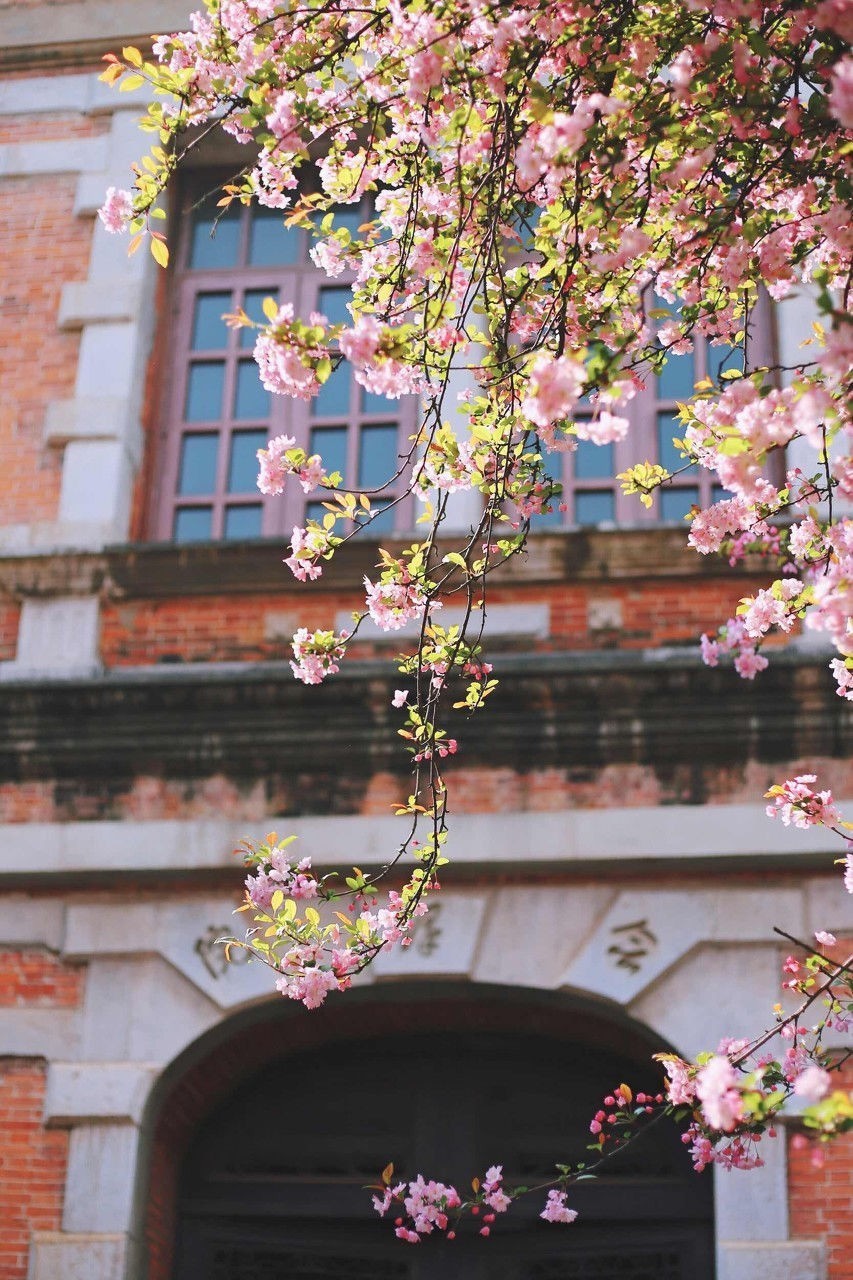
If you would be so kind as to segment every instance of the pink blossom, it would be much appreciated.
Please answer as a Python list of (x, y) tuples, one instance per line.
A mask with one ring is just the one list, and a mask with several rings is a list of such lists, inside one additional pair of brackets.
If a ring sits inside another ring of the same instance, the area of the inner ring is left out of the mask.
[(816, 825), (831, 826), (839, 821), (841, 815), (834, 803), (831, 791), (814, 792), (811, 785), (817, 780), (816, 775), (809, 774), (796, 777), (772, 788), (766, 795), (773, 802), (765, 808), (769, 817), (780, 817), (784, 825), (791, 825), (803, 829)]
[(827, 931), (820, 930), (815, 932), (814, 936), (817, 942), (822, 946), (831, 947), (836, 945), (837, 941), (835, 935)]
[(848, 56), (837, 62), (832, 75), (832, 88), (828, 99), (830, 110), (837, 120), (846, 128), (853, 129), (853, 56)]
[(567, 1194), (552, 1188), (548, 1193), (546, 1204), (539, 1216), (548, 1222), (569, 1224), (575, 1221), (578, 1215), (576, 1211), (566, 1207)]
[(715, 1055), (698, 1073), (696, 1079), (696, 1093), (702, 1105), (702, 1112), (711, 1128), (723, 1132), (731, 1132), (743, 1115), (743, 1102), (737, 1086), (739, 1078), (738, 1073), (727, 1058)]
[(831, 1078), (829, 1072), (814, 1063), (804, 1069), (794, 1082), (793, 1089), (794, 1094), (809, 1103), (815, 1103), (821, 1101), (829, 1092), (831, 1088)]
[(843, 877), (846, 890), (853, 895), (853, 853), (848, 853), (844, 861), (845, 868)]
[(750, 648), (744, 648), (739, 655), (734, 658), (734, 668), (742, 678), (753, 680), (755, 675), (766, 669), (769, 664), (767, 658)]
[(392, 705), (396, 708), (400, 708), (406, 705), (408, 697), (408, 691), (404, 689), (402, 690), (395, 690), (392, 700)]
[(106, 230), (113, 234), (121, 233), (126, 231), (134, 213), (133, 204), (133, 194), (128, 190), (111, 187), (107, 189), (105, 201), (98, 212), (100, 219)]
[(285, 456), (286, 452), (296, 447), (295, 438), (286, 435), (282, 435), (269, 440), (266, 449), (256, 451), (260, 467), (257, 486), (262, 493), (270, 495), (283, 493), (286, 476), (293, 471)]
[(522, 413), (539, 427), (547, 427), (569, 415), (581, 393), (586, 375), (582, 362), (568, 356), (554, 357), (547, 355), (540, 355), (534, 360), (530, 370), (529, 391), (522, 404)]
[(688, 1064), (681, 1060), (674, 1060), (668, 1057), (664, 1064), (666, 1072), (669, 1077), (666, 1087), (667, 1096), (670, 1102), (675, 1105), (691, 1104), (696, 1098), (696, 1086), (694, 1080), (690, 1077)]

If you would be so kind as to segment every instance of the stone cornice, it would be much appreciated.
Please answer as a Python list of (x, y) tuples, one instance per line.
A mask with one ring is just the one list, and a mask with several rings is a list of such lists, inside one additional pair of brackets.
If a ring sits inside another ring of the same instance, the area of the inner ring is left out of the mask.
[[(32, 553), (0, 555), (0, 595), (20, 599), (61, 594), (100, 594), (104, 599), (177, 598), (189, 596), (258, 593), (293, 594), (303, 598), (305, 593), (342, 592), (360, 581), (362, 574), (372, 572), (378, 560), (377, 542), (362, 538), (341, 548), (318, 582), (296, 585), (282, 565), (284, 550), (281, 538), (251, 542), (190, 544), (142, 543), (108, 547), (102, 550)], [(530, 541), (527, 554), (506, 564), (492, 580), (494, 585), (516, 586), (577, 581), (607, 583), (621, 580), (733, 578), (767, 570), (761, 562), (748, 560), (733, 571), (721, 558), (698, 556), (687, 547), (683, 529), (669, 527), (639, 529), (588, 529), (535, 535)], [(389, 550), (408, 545), (413, 537), (382, 540)], [(438, 545), (442, 554), (457, 544), (448, 539)]]
[(14, 4), (0, 10), (0, 71), (17, 71), (42, 68), (75, 68), (95, 66), (103, 54), (127, 43), (145, 44), (153, 34), (185, 28), (191, 5), (184, 0), (77, 0), (66, 4), (43, 3), (19, 7)]

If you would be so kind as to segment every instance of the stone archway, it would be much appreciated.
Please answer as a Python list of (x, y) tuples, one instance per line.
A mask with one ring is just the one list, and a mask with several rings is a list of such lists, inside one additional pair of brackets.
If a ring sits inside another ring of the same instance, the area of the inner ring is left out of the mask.
[(372, 1213), (364, 1187), (390, 1158), (399, 1172), (466, 1181), (502, 1159), (510, 1182), (547, 1179), (556, 1159), (584, 1158), (583, 1133), (602, 1091), (628, 1078), (636, 1088), (655, 1089), (658, 1078), (648, 1059), (659, 1046), (636, 1022), (576, 999), (532, 990), (449, 984), (375, 987), (309, 1016), (291, 1006), (265, 1004), (228, 1020), (176, 1062), (152, 1098), (145, 1245), (147, 1280), (433, 1280), (623, 1280), (710, 1280), (714, 1273), (713, 1191), (710, 1177), (696, 1178), (675, 1133), (662, 1127), (614, 1162), (603, 1179), (576, 1187), (571, 1199), (582, 1215), (572, 1229), (547, 1226), (536, 1217), (543, 1195), (515, 1208), (488, 1242), (466, 1231), (451, 1245), (439, 1240), (406, 1249)]

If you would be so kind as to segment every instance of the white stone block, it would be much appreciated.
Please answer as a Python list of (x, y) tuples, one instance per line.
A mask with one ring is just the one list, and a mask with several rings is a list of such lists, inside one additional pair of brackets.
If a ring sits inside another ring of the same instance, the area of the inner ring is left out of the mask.
[(81, 337), (76, 383), (76, 395), (82, 397), (113, 397), (125, 398), (133, 391), (137, 333), (135, 324), (128, 322), (88, 324)]
[(404, 948), (398, 945), (381, 953), (371, 967), (376, 981), (386, 979), (440, 977), (446, 978), (471, 976), (488, 898), (483, 895), (443, 891), (432, 898), (429, 913), (415, 922), (411, 946)]
[(700, 1052), (714, 1049), (723, 1037), (753, 1036), (762, 1029), (773, 1024), (772, 1007), (779, 997), (779, 953), (776, 945), (700, 946), (631, 1003), (630, 1013), (662, 1036), (679, 1054), (692, 1059)]
[(118, 541), (126, 536), (129, 520), (131, 500), (132, 470), (131, 460), (124, 445), (118, 442), (97, 440), (93, 441), (73, 441), (65, 447), (59, 507), (59, 520), (67, 523), (101, 527), (107, 537)]
[(134, 1124), (99, 1124), (74, 1127), (70, 1136), (66, 1191), (62, 1223), (64, 1231), (75, 1232), (122, 1233), (130, 1229), (139, 1132)]
[(836, 933), (839, 937), (853, 931), (853, 896), (844, 890), (841, 875), (841, 868), (833, 868), (833, 876), (811, 881), (806, 885), (806, 915), (803, 928), (803, 941), (812, 941), (815, 930), (824, 930)]
[(119, 439), (124, 435), (130, 407), (128, 400), (117, 396), (86, 396), (68, 400), (51, 402), (47, 408), (44, 434), (46, 443), (53, 446), (61, 446), (75, 440)]
[(710, 917), (708, 905), (703, 896), (669, 891), (653, 892), (626, 891), (619, 896), (598, 924), (590, 941), (568, 967), (560, 980), (560, 986), (591, 991), (625, 1005), (707, 936)]
[(59, 328), (67, 330), (78, 329), (90, 324), (101, 324), (132, 320), (138, 315), (141, 299), (141, 287), (139, 281), (129, 280), (126, 273), (111, 280), (101, 280), (73, 281), (65, 283), (62, 288), (59, 313)]
[(614, 899), (615, 891), (608, 887), (549, 886), (533, 888), (509, 887), (493, 893), (484, 923), (473, 976), (478, 981), (550, 989), (556, 988), (570, 963), (586, 943), (595, 924)]
[(20, 77), (0, 85), (0, 115), (30, 115), (44, 113), (84, 111), (87, 106), (90, 94), (89, 85), (95, 78), (85, 74), (74, 73), (70, 74), (53, 73), (49, 76), (31, 77)]
[(760, 1143), (760, 1155), (765, 1162), (763, 1166), (750, 1171), (728, 1170), (713, 1165), (717, 1232), (718, 1239), (756, 1242), (761, 1241), (775, 1242), (787, 1239), (789, 1233), (786, 1142), (784, 1131), (780, 1129), (776, 1139), (763, 1136)]
[(0, 176), (7, 177), (57, 173), (95, 172), (104, 168), (107, 154), (106, 139), (102, 137), (72, 139), (67, 141), (34, 141), (23, 144), (12, 143), (0, 145)]
[(145, 1103), (159, 1071), (157, 1065), (119, 1062), (105, 1063), (54, 1062), (49, 1065), (45, 1106), (45, 1121), (54, 1124), (78, 1124), (83, 1121), (109, 1121), (139, 1123)]
[(25, 600), (22, 607), (15, 660), (7, 674), (21, 675), (25, 673), (64, 674), (95, 671), (98, 665), (99, 605), (97, 597), (59, 597)]
[(28, 1280), (125, 1280), (125, 1262), (127, 1239), (126, 1234), (75, 1234), (39, 1232), (32, 1237)]
[[(76, 1056), (81, 1060), (134, 1062), (149, 1065), (169, 1062), (219, 1020), (220, 1012), (213, 1002), (162, 958), (148, 954), (131, 959), (95, 958), (89, 964), (79, 1052)], [(71, 1055), (59, 1053), (58, 1057), (66, 1059)]]
[(768, 1242), (757, 1245), (723, 1241), (718, 1245), (717, 1258), (717, 1280), (826, 1280), (826, 1265), (823, 1245), (818, 1241), (798, 1240), (772, 1243)]
[(57, 952), (61, 947), (64, 930), (64, 906), (60, 902), (35, 899), (17, 895), (9, 895), (0, 900), (0, 946), (42, 946)]
[(776, 925), (796, 935), (802, 933), (804, 914), (804, 895), (797, 889), (786, 890), (767, 886), (761, 890), (736, 889), (709, 892), (706, 897), (711, 913), (709, 936), (721, 942), (739, 942), (764, 941), (778, 945), (786, 945), (773, 931)]
[(40, 1057), (50, 1059), (73, 1056), (79, 1044), (81, 1035), (81, 1019), (77, 1010), (46, 1008), (1, 1008), (0, 1013), (0, 1057)]
[(274, 993), (273, 979), (267, 966), (257, 961), (248, 962), (248, 953), (235, 950), (231, 961), (226, 960), (225, 947), (217, 939), (227, 937), (243, 938), (246, 918), (233, 914), (240, 901), (238, 895), (213, 898), (126, 905), (71, 906), (65, 952), (79, 957), (156, 953), (221, 1008), (230, 1008)]

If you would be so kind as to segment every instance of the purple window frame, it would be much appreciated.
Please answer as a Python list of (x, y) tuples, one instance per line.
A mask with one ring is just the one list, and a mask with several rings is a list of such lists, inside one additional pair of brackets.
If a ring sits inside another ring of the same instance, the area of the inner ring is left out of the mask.
[[(320, 310), (321, 291), (346, 289), (352, 278), (345, 274), (331, 281), (308, 258), (309, 234), (305, 229), (284, 233), (297, 236), (297, 261), (270, 266), (250, 264), (250, 230), (254, 209), (239, 209), (236, 259), (231, 265), (194, 267), (191, 262), (194, 208), (201, 196), (217, 188), (216, 176), (187, 183), (179, 197), (179, 233), (173, 272), (165, 406), (149, 525), (155, 538), (167, 541), (217, 541), (225, 539), (229, 512), (239, 508), (259, 509), (260, 529), (236, 537), (288, 537), (295, 525), (305, 525), (307, 509), (328, 496), (318, 490), (306, 495), (295, 480), (287, 484), (283, 495), (265, 497), (256, 489), (228, 490), (234, 438), (242, 432), (259, 432), (258, 444), (282, 433), (296, 438), (296, 444), (310, 452), (312, 431), (338, 427), (346, 430), (346, 458), (343, 485), (358, 488), (359, 470), (364, 464), (365, 428), (395, 426), (398, 459), (406, 456), (418, 426), (419, 408), (416, 396), (384, 401), (388, 408), (366, 409), (363, 394), (348, 370), (350, 408), (322, 416), (317, 413), (318, 401), (305, 402), (278, 395), (268, 395), (268, 413), (238, 419), (236, 400), (239, 365), (246, 360), (251, 366), (258, 397), (264, 394), (252, 355), (252, 345), (242, 346), (247, 330), (223, 328), (223, 346), (193, 347), (194, 327), (200, 298), (229, 293), (227, 313), (245, 305), (246, 295), (273, 296), (280, 302), (292, 302), (297, 316)], [(214, 484), (205, 491), (180, 491), (186, 439), (217, 436)], [(222, 369), (222, 388), (218, 413), (189, 419), (190, 372), (202, 364)], [(414, 520), (413, 501), (401, 476), (387, 495), (393, 500), (393, 529), (387, 520), (375, 524), (385, 533), (409, 532)], [(196, 537), (177, 537), (178, 513), (185, 510), (210, 511), (210, 530)], [(367, 208), (358, 212), (362, 221), (367, 215)]]

